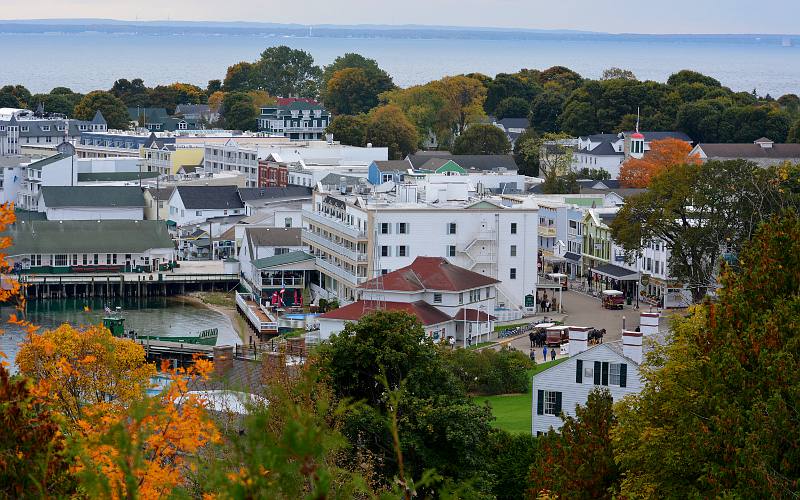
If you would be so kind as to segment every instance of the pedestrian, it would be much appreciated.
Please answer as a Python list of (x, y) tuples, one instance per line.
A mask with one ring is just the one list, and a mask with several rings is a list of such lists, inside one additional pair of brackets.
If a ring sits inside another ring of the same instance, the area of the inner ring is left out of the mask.
[(557, 302), (555, 298), (555, 296), (552, 300), (552, 304), (551, 305), (553, 310), (555, 311), (559, 310), (557, 308)]
[(543, 361), (545, 362), (547, 361), (547, 357), (548, 351), (546, 344), (543, 349)]
[(450, 345), (451, 349), (454, 349), (455, 343), (455, 338), (451, 336), (447, 338)]
[(532, 364), (536, 364), (536, 356), (535, 349), (531, 349), (529, 357), (530, 357), (530, 360), (534, 363)]
[(556, 352), (555, 348), (552, 348), (551, 351), (551, 361), (554, 361), (556, 358)]
[(472, 336), (468, 337), (468, 346), (472, 346), (472, 337), (470, 337)]

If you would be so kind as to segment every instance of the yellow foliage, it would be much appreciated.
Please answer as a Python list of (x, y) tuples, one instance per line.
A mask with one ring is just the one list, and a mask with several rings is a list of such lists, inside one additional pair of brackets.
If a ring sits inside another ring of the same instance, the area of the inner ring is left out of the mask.
[(103, 407), (126, 406), (136, 400), (141, 399), (155, 371), (155, 366), (146, 363), (144, 349), (133, 341), (113, 337), (107, 328), (95, 325), (81, 330), (65, 324), (53, 330), (48, 330), (41, 333), (31, 333), (21, 347), (17, 357), (17, 363), (22, 374), (30, 377), (37, 382), (47, 383), (49, 394), (58, 410), (73, 422), (82, 418), (85, 408), (100, 403)]

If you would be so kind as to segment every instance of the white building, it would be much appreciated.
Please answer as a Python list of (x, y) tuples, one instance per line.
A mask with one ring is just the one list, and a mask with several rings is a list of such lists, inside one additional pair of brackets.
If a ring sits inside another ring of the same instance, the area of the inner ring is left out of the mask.
[(107, 130), (107, 123), (99, 110), (91, 121), (68, 119), (61, 115), (49, 115), (41, 108), (34, 112), (26, 109), (6, 108), (0, 108), (0, 155), (16, 155), (21, 154), (24, 147), (29, 145), (54, 147), (63, 142), (77, 142), (82, 132), (103, 132)]
[(301, 228), (251, 227), (245, 227), (241, 249), (238, 255), (242, 277), (246, 286), (252, 290), (259, 289), (263, 286), (260, 277), (260, 268), (258, 264), (260, 260), (280, 255), (303, 251), (305, 248), (301, 240)]
[(205, 144), (204, 149), (204, 165), (205, 171), (214, 173), (235, 171), (243, 174), (246, 180), (247, 187), (256, 187), (258, 184), (258, 149), (256, 146), (242, 145), (235, 139), (230, 139), (223, 144)]
[(420, 192), (418, 186), (399, 185), (395, 193), (349, 194), (315, 191), (311, 205), (303, 213), (305, 231), (302, 238), (317, 258), (323, 282), (321, 292), (337, 296), (341, 302), (355, 301), (358, 286), (368, 279), (407, 266), (418, 256), (443, 256), (456, 265), (499, 280), (496, 316), (505, 319), (504, 314), (520, 315), (525, 296), (535, 289), (537, 282), (537, 241), (538, 211), (534, 203), (525, 203), (506, 206), (497, 198), (481, 198), (469, 197), (462, 177), (453, 177), (453, 182), (443, 189)]
[(650, 148), (653, 141), (671, 138), (682, 140), (690, 144), (693, 142), (686, 134), (679, 132), (622, 132), (618, 134), (600, 134), (578, 137), (577, 144), (573, 154), (573, 170), (579, 171), (585, 168), (590, 169), (602, 169), (609, 173), (612, 179), (617, 179), (622, 164), (629, 158), (642, 158)]
[(170, 196), (168, 204), (169, 210), (169, 220), (173, 221), (178, 227), (201, 224), (212, 218), (240, 215), (244, 216), (244, 205), (239, 195), (237, 185), (203, 186), (199, 185), (195, 186), (178, 185)]
[(41, 186), (38, 202), (38, 211), (46, 215), (47, 220), (143, 220), (145, 203), (142, 189), (137, 186)]
[(417, 257), (410, 265), (371, 280), (359, 286), (360, 300), (320, 316), (320, 338), (326, 339), (344, 328), (345, 323), (357, 321), (365, 314), (375, 309), (405, 311), (416, 316), (424, 326), (427, 335), (434, 341), (441, 341), (452, 337), (463, 347), (493, 338), (495, 317), (491, 313), (495, 308), (497, 280), (454, 265), (440, 257)]
[(607, 388), (616, 402), (626, 395), (641, 392), (642, 384), (639, 369), (643, 355), (643, 348), (647, 348), (651, 342), (659, 342), (659, 313), (641, 313), (639, 331), (623, 331), (623, 340), (588, 346), (589, 327), (569, 327), (569, 359), (543, 371), (533, 377), (532, 434), (537, 435), (548, 432), (552, 428), (558, 430), (563, 423), (561, 413), (575, 417), (576, 405), (585, 405), (590, 392), (596, 388)]

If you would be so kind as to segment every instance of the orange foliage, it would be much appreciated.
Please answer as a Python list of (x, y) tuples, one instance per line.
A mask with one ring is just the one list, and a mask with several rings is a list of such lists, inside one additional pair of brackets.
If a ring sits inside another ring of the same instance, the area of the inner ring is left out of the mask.
[(623, 187), (638, 188), (645, 188), (649, 186), (652, 179), (661, 172), (674, 166), (686, 164), (693, 165), (699, 164), (701, 160), (696, 156), (688, 156), (692, 149), (691, 145), (681, 140), (673, 138), (653, 141), (650, 145), (650, 149), (642, 159), (631, 158), (624, 162), (620, 170), (619, 181)]
[(166, 361), (161, 369), (170, 377), (171, 385), (158, 397), (144, 399), (127, 410), (110, 413), (87, 411), (87, 416), (78, 423), (83, 448), (77, 459), (76, 472), (86, 479), (91, 477), (99, 484), (100, 496), (114, 499), (129, 498), (155, 499), (169, 496), (173, 489), (182, 483), (187, 467), (191, 467), (189, 456), (208, 444), (220, 442), (220, 433), (205, 411), (205, 401), (188, 392), (190, 383), (199, 378), (207, 379), (213, 368), (212, 362), (196, 359), (192, 368), (169, 369)]

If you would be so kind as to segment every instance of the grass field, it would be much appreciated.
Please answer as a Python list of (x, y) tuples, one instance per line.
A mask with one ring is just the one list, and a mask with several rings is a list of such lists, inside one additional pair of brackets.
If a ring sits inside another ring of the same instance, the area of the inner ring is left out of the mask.
[[(505, 430), (511, 433), (531, 433), (531, 425), (532, 395), (529, 389), (528, 393), (522, 394), (513, 394), (477, 397), (474, 399), (479, 405), (488, 402), (496, 419), (492, 424), (496, 427)], [(550, 367), (558, 364), (566, 360), (567, 357), (553, 361), (539, 364), (535, 367), (528, 371), (530, 377)]]

